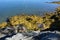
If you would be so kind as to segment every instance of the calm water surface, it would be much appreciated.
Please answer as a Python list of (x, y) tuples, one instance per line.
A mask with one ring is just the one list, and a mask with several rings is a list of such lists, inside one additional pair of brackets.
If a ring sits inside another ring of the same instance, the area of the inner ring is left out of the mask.
[(6, 20), (7, 17), (15, 15), (24, 13), (27, 14), (34, 14), (41, 15), (45, 12), (53, 12), (55, 9), (56, 8), (59, 6), (60, 6), (59, 4), (55, 4), (45, 3), (46, 2), (58, 1), (60, 0), (0, 0), (0, 21), (2, 21)]

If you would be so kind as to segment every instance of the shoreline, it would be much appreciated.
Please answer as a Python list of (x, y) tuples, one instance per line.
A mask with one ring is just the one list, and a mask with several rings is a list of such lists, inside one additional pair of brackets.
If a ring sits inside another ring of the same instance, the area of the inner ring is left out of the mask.
[[(0, 25), (0, 29), (2, 33), (7, 34), (5, 33), (10, 33), (11, 30), (12, 34), (14, 31), (16, 33), (21, 32), (25, 32), (29, 31), (27, 32), (32, 31), (38, 31), (36, 30), (45, 31), (49, 31), (47, 30), (51, 31), (56, 30), (60, 31), (60, 15), (59, 17), (60, 13), (60, 8), (59, 6), (56, 10), (56, 12), (50, 13), (51, 14), (47, 13), (43, 16), (32, 15), (28, 15), (22, 14), (24, 15), (18, 15), (7, 18), (6, 21), (1, 23)], [(57, 26), (58, 26), (58, 27), (57, 28)], [(9, 29), (9, 30), (8, 31), (8, 29)]]
[(60, 1), (56, 1), (52, 2), (45, 2), (48, 3), (59, 4), (60, 4)]

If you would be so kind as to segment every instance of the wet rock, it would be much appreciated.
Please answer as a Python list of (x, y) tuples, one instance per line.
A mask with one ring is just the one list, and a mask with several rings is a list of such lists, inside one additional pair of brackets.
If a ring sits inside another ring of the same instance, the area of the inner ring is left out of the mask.
[(1, 29), (1, 33), (4, 34), (8, 35), (14, 33), (15, 33), (14, 30), (14, 28), (12, 27), (7, 27), (3, 29)]
[(42, 32), (37, 36), (33, 37), (34, 40), (60, 40), (60, 33), (47, 31), (48, 32)]

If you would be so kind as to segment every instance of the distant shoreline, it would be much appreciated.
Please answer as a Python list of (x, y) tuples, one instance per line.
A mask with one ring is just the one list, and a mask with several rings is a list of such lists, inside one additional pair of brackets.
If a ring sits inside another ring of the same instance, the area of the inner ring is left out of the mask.
[(52, 2), (45, 2), (48, 3), (59, 4), (60, 4), (60, 1), (56, 1)]

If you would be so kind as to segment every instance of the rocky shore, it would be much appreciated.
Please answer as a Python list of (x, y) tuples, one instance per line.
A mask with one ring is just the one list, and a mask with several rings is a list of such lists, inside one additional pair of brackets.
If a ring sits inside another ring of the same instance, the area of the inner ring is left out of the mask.
[[(33, 34), (37, 34), (37, 33), (39, 34), (40, 33), (45, 31), (59, 31), (60, 32), (60, 7), (57, 8), (56, 11), (52, 13), (47, 13), (44, 16), (38, 16), (38, 15), (25, 15), (24, 13), (23, 15), (16, 15), (16, 16), (13, 16), (6, 19), (6, 21), (0, 24), (0, 34), (3, 34), (3, 35), (12, 35), (12, 34), (17, 34), (18, 35), (17, 33), (25, 33), (25, 35), (30, 35), (30, 36), (33, 36)], [(35, 32), (35, 31), (37, 31)], [(30, 34), (31, 33), (31, 34)], [(20, 35), (20, 34), (19, 34)], [(60, 34), (59, 34), (60, 35)], [(19, 36), (20, 37), (20, 36)], [(43, 40), (43, 39), (42, 39)]]
[(48, 3), (59, 4), (60, 4), (60, 1), (56, 1), (52, 2), (45, 2)]

